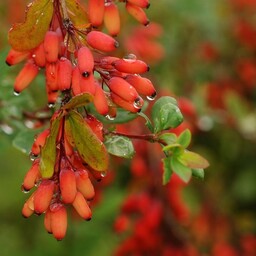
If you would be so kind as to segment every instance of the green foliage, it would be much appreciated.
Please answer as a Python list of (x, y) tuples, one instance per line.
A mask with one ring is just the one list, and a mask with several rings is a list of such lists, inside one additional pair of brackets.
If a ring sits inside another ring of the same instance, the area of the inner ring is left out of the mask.
[(177, 101), (173, 98), (168, 96), (164, 96), (166, 97), (162, 97), (156, 101), (152, 108), (152, 114), (151, 112), (153, 122), (154, 124), (154, 132), (157, 133), (164, 130), (177, 127), (183, 121), (183, 117), (177, 105)]
[(134, 148), (132, 142), (129, 138), (123, 136), (109, 135), (108, 137), (107, 135), (105, 142), (104, 142), (108, 152), (109, 153), (116, 156), (124, 158), (132, 158), (135, 153)]
[(50, 132), (50, 133), (46, 140), (45, 144), (42, 148), (41, 150), (40, 165), (40, 172), (42, 177), (45, 178), (51, 178), (54, 173), (55, 164), (56, 158), (56, 143), (60, 125), (61, 115), (60, 115), (55, 118), (55, 119), (51, 121)]
[(76, 148), (78, 152), (81, 157), (89, 166), (98, 171), (106, 171), (108, 167), (108, 156), (107, 151), (104, 145), (98, 138), (89, 126), (84, 120), (82, 116), (76, 111), (70, 111), (65, 118), (65, 127), (67, 134), (67, 138), (70, 144)]
[(64, 110), (68, 110), (85, 106), (91, 102), (93, 101), (93, 96), (91, 94), (87, 93), (83, 93), (83, 94), (78, 95), (71, 98), (62, 108)]
[(53, 2), (48, 0), (34, 0), (28, 7), (26, 15), (26, 19), (24, 23), (16, 24), (12, 28), (9, 33), (9, 42), (12, 48), (18, 51), (27, 51), (32, 49), (38, 46), (42, 42), (47, 31), (52, 18), (53, 10)]

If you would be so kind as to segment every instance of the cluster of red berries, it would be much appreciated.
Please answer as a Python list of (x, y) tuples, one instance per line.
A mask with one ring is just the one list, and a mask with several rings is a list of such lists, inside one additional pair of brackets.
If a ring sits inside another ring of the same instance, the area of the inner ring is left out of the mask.
[[(67, 206), (72, 206), (83, 219), (89, 220), (92, 214), (89, 201), (93, 198), (95, 193), (92, 178), (99, 179), (103, 176), (107, 168), (108, 158), (103, 142), (103, 124), (88, 112), (78, 113), (75, 106), (68, 109), (64, 105), (74, 97), (82, 95), (90, 95), (96, 110), (100, 114), (110, 119), (116, 116), (118, 107), (135, 113), (140, 111), (144, 102), (141, 96), (145, 97), (149, 100), (153, 100), (157, 94), (151, 80), (140, 76), (149, 70), (148, 65), (130, 53), (125, 59), (105, 55), (109, 52), (113, 52), (120, 44), (111, 36), (116, 36), (120, 29), (120, 20), (118, 8), (114, 1), (96, 0), (89, 0), (86, 12), (78, 1), (70, 2), (68, 7), (76, 8), (83, 14), (89, 14), (84, 20), (89, 22), (80, 28), (76, 23), (76, 17), (69, 18), (70, 10), (66, 8), (65, 1), (55, 0), (53, 4), (53, 16), (48, 29), (42, 41), (32, 49), (20, 50), (17, 45), (10, 50), (6, 59), (6, 63), (11, 66), (26, 61), (14, 82), (14, 91), (17, 95), (27, 88), (39, 73), (44, 70), (46, 90), (49, 106), (55, 107), (55, 103), (60, 103), (60, 109), (52, 115), (50, 127), (37, 136), (31, 148), (31, 154), (35, 159), (32, 166), (25, 176), (22, 187), (24, 191), (29, 191), (36, 187), (33, 193), (25, 203), (22, 211), (23, 217), (28, 217), (34, 213), (38, 215), (45, 213), (45, 229), (59, 240), (63, 239), (66, 233), (67, 225)], [(74, 139), (75, 133), (68, 119), (73, 115), (80, 125), (85, 127), (89, 143), (95, 142), (102, 150), (104, 154), (104, 167), (97, 168), (91, 163), (97, 161), (96, 153), (91, 153), (91, 159), (79, 149), (81, 143), (78, 139)], [(141, 23), (146, 26), (149, 22), (143, 9), (149, 7), (149, 0), (125, 0), (127, 11)], [(100, 32), (103, 22), (110, 35)], [(51, 170), (44, 170), (48, 167), (49, 161)]]

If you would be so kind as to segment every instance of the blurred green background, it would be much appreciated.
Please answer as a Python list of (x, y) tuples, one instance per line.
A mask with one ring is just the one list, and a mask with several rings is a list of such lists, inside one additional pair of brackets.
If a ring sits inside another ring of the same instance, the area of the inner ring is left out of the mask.
[[(208, 201), (216, 215), (223, 215), (229, 218), (235, 242), (242, 234), (256, 234), (256, 117), (255, 105), (256, 91), (256, 67), (255, 63), (256, 51), (256, 4), (246, 7), (233, 4), (240, 1), (204, 0), (151, 0), (151, 6), (147, 11), (149, 19), (163, 26), (163, 34), (156, 40), (163, 46), (165, 54), (161, 60), (152, 61), (150, 75), (154, 80), (158, 87), (173, 93), (178, 96), (184, 96), (192, 101), (198, 113), (197, 120), (192, 120), (195, 130), (193, 137), (193, 151), (199, 152), (208, 159), (211, 165), (206, 171), (206, 177), (204, 182), (192, 181), (184, 191), (184, 200), (195, 212)], [(22, 217), (20, 212), (27, 195), (22, 193), (20, 188), (23, 178), (31, 163), (27, 155), (18, 150), (17, 135), (27, 129), (21, 121), (23, 110), (39, 109), (43, 107), (45, 97), (43, 89), (42, 76), (38, 77), (31, 88), (18, 97), (12, 94), (12, 84), (20, 66), (10, 68), (5, 65), (5, 58), (8, 51), (7, 36), (8, 29), (15, 20), (22, 20), (24, 13), (20, 7), (27, 1), (17, 0), (0, 2), (1, 33), (0, 38), (0, 157), (1, 164), (0, 179), (0, 252), (1, 256), (18, 255), (84, 255), (89, 256), (112, 255), (115, 247), (121, 242), (120, 237), (113, 232), (113, 222), (118, 213), (120, 205), (128, 192), (126, 187), (121, 186), (119, 181), (125, 174), (119, 172), (117, 180), (104, 188), (103, 199), (95, 208), (92, 221), (85, 223), (70, 219), (67, 236), (62, 242), (57, 242), (44, 231), (42, 217), (33, 216), (27, 220)], [(121, 42), (125, 43), (130, 32), (138, 24), (128, 17), (123, 20), (131, 23), (125, 24), (120, 36)], [(243, 27), (244, 23), (250, 24), (252, 31)]]

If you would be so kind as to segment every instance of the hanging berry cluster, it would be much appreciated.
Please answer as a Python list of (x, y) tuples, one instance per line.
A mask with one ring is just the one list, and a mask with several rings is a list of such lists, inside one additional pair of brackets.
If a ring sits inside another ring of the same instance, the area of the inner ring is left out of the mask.
[[(184, 168), (192, 174), (193, 170), (207, 167), (208, 163), (200, 156), (184, 149), (188, 146), (185, 138), (176, 138), (170, 133), (163, 135), (162, 131), (178, 126), (183, 119), (175, 99), (170, 97), (165, 97), (157, 101), (153, 108), (152, 117), (154, 124), (141, 112), (145, 100), (154, 100), (156, 96), (156, 91), (151, 81), (141, 75), (149, 71), (148, 65), (143, 61), (137, 59), (135, 55), (130, 54), (125, 58), (120, 58), (106, 54), (113, 52), (120, 45), (114, 37), (120, 32), (120, 19), (117, 2), (125, 2), (127, 12), (145, 26), (149, 23), (144, 9), (149, 7), (148, 0), (107, 1), (103, 0), (88, 0), (86, 9), (78, 0), (35, 0), (27, 6), (26, 18), (24, 23), (14, 25), (9, 32), (9, 42), (12, 48), (8, 54), (5, 62), (10, 66), (25, 61), (24, 65), (14, 81), (14, 91), (17, 96), (30, 85), (39, 72), (44, 72), (46, 93), (49, 107), (55, 107), (55, 111), (50, 121), (50, 126), (37, 136), (32, 146), (31, 153), (35, 159), (23, 182), (23, 190), (28, 191), (35, 189), (24, 205), (22, 212), (24, 217), (28, 217), (34, 213), (39, 215), (45, 213), (45, 229), (59, 240), (63, 239), (66, 233), (67, 225), (67, 207), (72, 206), (83, 219), (89, 220), (91, 216), (90, 201), (95, 194), (92, 179), (105, 174), (108, 168), (110, 154), (122, 157), (131, 157), (134, 152), (130, 138), (142, 139), (162, 144), (165, 157), (165, 172), (164, 183), (169, 181), (171, 173), (171, 158), (176, 159), (179, 163), (178, 169), (182, 172)], [(120, 110), (129, 113), (135, 118), (140, 115), (147, 120), (146, 125), (152, 134), (146, 135), (121, 135), (111, 130), (106, 129), (104, 120), (115, 123), (115, 118), (119, 117)], [(104, 27), (108, 30), (108, 34), (101, 31)]]

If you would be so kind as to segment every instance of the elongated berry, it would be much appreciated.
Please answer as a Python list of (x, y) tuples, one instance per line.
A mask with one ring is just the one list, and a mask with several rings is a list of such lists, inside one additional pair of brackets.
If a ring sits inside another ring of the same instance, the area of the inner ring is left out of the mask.
[(45, 56), (47, 61), (51, 63), (55, 62), (58, 60), (59, 50), (59, 34), (54, 31), (47, 31), (46, 35), (45, 33), (44, 44)]
[(89, 45), (97, 50), (105, 52), (110, 52), (115, 50), (119, 45), (119, 44), (115, 39), (110, 36), (99, 31), (92, 31), (88, 33), (87, 38), (86, 38)]
[(64, 91), (70, 89), (72, 76), (72, 70), (73, 72), (71, 61), (68, 59), (64, 57), (61, 57), (57, 65), (57, 82), (59, 90)]
[(153, 99), (156, 95), (156, 91), (152, 83), (149, 79), (142, 77), (138, 75), (127, 75), (125, 78), (125, 80), (129, 83), (136, 89), (138, 93), (143, 95), (146, 96), (150, 97)]
[(138, 21), (142, 24), (146, 26), (147, 25), (149, 24), (149, 21), (146, 15), (146, 14), (142, 8), (136, 5), (132, 4), (128, 2), (126, 4), (126, 9), (128, 13), (132, 16)]
[(72, 203), (74, 200), (77, 192), (76, 185), (76, 178), (75, 174), (73, 170), (69, 168), (65, 168), (60, 171), (60, 189), (62, 198), (62, 202), (68, 204), (68, 203)]
[(110, 90), (117, 95), (126, 101), (130, 102), (134, 102), (139, 97), (138, 93), (134, 87), (122, 78), (120, 77), (113, 77), (109, 80), (108, 85)]
[(22, 209), (22, 216), (25, 218), (27, 218), (31, 216), (34, 212), (34, 210), (30, 208), (28, 203), (26, 202), (25, 202)]
[(127, 0), (128, 3), (138, 6), (142, 8), (149, 8), (150, 5), (149, 0)]
[(30, 52), (20, 52), (13, 49), (10, 49), (6, 58), (6, 64), (10, 66), (17, 64), (23, 61), (29, 57), (30, 56)]
[(27, 62), (21, 70), (15, 80), (14, 85), (14, 92), (18, 94), (22, 91), (29, 86), (30, 83), (34, 80), (37, 75), (39, 71), (39, 69), (32, 60), (28, 60)]
[(119, 60), (119, 58), (110, 56), (107, 56), (100, 59), (99, 67), (100, 66), (102, 68), (107, 69), (111, 69), (109, 70), (113, 69), (113, 65), (112, 65), (114, 61)]
[(52, 91), (50, 90), (48, 85), (46, 85), (46, 89), (47, 97), (48, 105), (49, 107), (54, 106), (55, 102), (56, 103), (58, 96), (58, 91)]
[(86, 220), (90, 220), (91, 219), (92, 213), (90, 207), (89, 207), (87, 202), (82, 193), (78, 191), (72, 205), (73, 205), (74, 208), (81, 217)]
[(84, 46), (80, 48), (79, 49), (77, 53), (77, 59), (78, 67), (82, 76), (87, 77), (88, 77), (93, 70), (94, 66), (94, 58), (91, 51), (88, 47)]
[(32, 56), (34, 59), (36, 65), (42, 68), (45, 67), (46, 63), (45, 53), (44, 49), (44, 45), (42, 42), (34, 51), (33, 55)]
[(71, 84), (72, 83), (71, 87), (73, 95), (75, 96), (81, 93), (80, 82), (81, 76), (79, 68), (77, 66), (73, 68), (72, 76), (72, 80)]
[(51, 208), (48, 208), (45, 213), (44, 218), (44, 226), (46, 230), (49, 234), (52, 234), (51, 223), (51, 217), (52, 213), (50, 209)]
[(51, 91), (57, 91), (59, 89), (58, 86), (58, 80), (57, 71), (57, 67), (56, 63), (46, 63), (45, 70), (46, 84), (48, 87), (50, 92)]
[(149, 66), (144, 62), (140, 60), (126, 59), (121, 59), (114, 61), (112, 65), (119, 71), (121, 72), (133, 74), (139, 74), (144, 73), (148, 71), (149, 71)]
[(51, 231), (54, 237), (59, 241), (63, 239), (65, 237), (67, 228), (67, 211), (64, 205), (60, 204), (55, 204), (50, 207), (51, 212)]
[(76, 172), (76, 182), (77, 190), (83, 195), (85, 199), (89, 200), (93, 198), (95, 194), (95, 191), (91, 181), (86, 170), (78, 170), (80, 171)]
[(140, 112), (140, 108), (135, 107), (135, 106), (134, 102), (130, 102), (125, 100), (116, 94), (115, 93), (111, 93), (111, 98), (114, 103), (119, 106), (126, 110), (131, 111), (129, 112), (135, 113)]
[(95, 94), (95, 87), (96, 89), (94, 76), (95, 75), (91, 74), (87, 77), (82, 77), (81, 75), (80, 80), (80, 89), (81, 93), (89, 93), (93, 95)]
[(32, 145), (31, 152), (34, 156), (38, 156), (40, 153), (41, 149), (44, 145), (48, 136), (50, 133), (50, 129), (47, 129), (45, 130), (38, 135), (37, 136), (33, 144)]
[(55, 186), (53, 181), (51, 180), (49, 180), (43, 179), (39, 185), (35, 193), (34, 198), (34, 210), (36, 214), (41, 214), (46, 211), (49, 206), (54, 192), (54, 188)]
[(105, 93), (101, 86), (98, 83), (95, 85), (96, 89), (95, 87), (94, 104), (96, 109), (98, 113), (104, 116), (106, 116), (108, 112), (109, 109), (108, 104), (107, 97), (106, 99)]
[(91, 23), (94, 27), (97, 27), (101, 25), (103, 20), (104, 14), (104, 6), (105, 0), (89, 0), (88, 3), (88, 11), (89, 19)]
[(35, 185), (36, 182), (40, 175), (39, 166), (39, 159), (36, 159), (33, 163), (32, 167), (29, 170), (26, 174), (24, 178), (23, 184), (22, 185), (24, 190), (28, 191), (32, 189)]
[(109, 2), (105, 4), (104, 22), (105, 25), (108, 31), (111, 36), (116, 36), (120, 31), (120, 19), (118, 7), (113, 2)]

